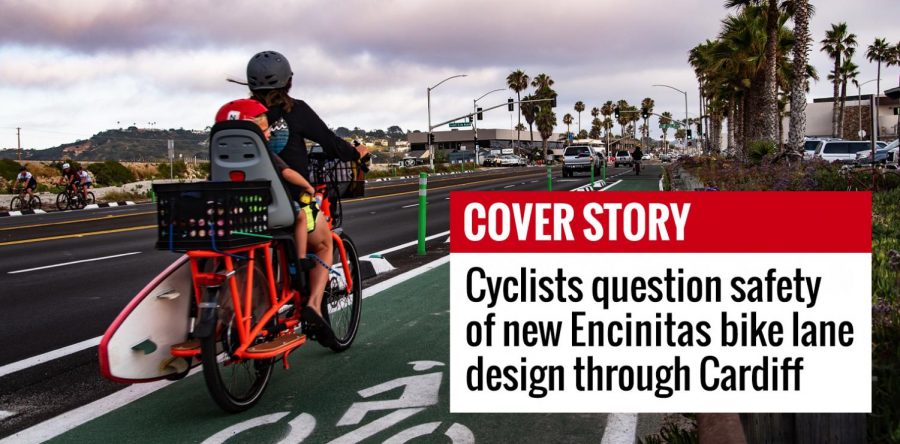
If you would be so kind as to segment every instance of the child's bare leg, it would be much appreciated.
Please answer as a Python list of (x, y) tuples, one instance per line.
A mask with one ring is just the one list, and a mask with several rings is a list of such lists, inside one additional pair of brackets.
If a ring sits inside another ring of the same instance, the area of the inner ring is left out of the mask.
[(307, 216), (305, 211), (301, 209), (297, 217), (297, 220), (295, 226), (295, 246), (297, 253), (297, 257), (300, 259), (305, 259), (307, 255)]

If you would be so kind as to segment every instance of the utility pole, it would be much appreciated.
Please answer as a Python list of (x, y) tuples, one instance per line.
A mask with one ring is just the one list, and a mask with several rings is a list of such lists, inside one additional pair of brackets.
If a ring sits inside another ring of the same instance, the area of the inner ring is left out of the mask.
[(17, 132), (17, 145), (18, 161), (21, 162), (22, 160), (21, 144), (20, 133), (21, 128), (18, 127), (16, 128)]

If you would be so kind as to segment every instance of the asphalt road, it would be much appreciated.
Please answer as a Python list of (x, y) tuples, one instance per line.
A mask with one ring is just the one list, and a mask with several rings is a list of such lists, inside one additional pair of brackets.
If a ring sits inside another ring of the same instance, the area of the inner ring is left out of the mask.
[[(0, 350), (0, 367), (99, 336), (133, 296), (177, 256), (171, 253), (155, 250), (155, 207), (150, 203), (135, 206), (1, 218), (0, 224), (0, 338), (7, 338)], [(0, 415), (5, 408), (17, 412), (15, 417), (0, 420), (0, 437), (4, 436), (121, 389), (120, 385), (103, 380), (97, 373), (95, 347), (33, 369), (0, 377)], [(367, 197), (344, 202), (344, 228), (353, 238), (364, 255), (415, 240), (417, 235), (417, 180), (367, 184)], [(430, 178), (428, 197), (428, 235), (449, 230), (449, 192), (461, 190), (543, 191), (547, 189), (546, 168), (526, 168)], [(656, 189), (659, 176), (659, 167), (650, 167), (640, 177), (623, 168), (609, 170), (610, 190)], [(553, 191), (565, 191), (587, 184), (589, 177), (562, 178), (557, 168), (553, 175)], [(432, 241), (436, 248), (444, 242), (442, 238)]]

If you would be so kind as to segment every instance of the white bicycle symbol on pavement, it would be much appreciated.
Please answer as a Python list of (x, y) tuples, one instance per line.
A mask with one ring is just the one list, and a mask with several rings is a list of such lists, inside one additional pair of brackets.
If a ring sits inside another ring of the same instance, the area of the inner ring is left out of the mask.
[[(438, 404), (443, 373), (438, 371), (399, 378), (358, 391), (359, 395), (367, 399), (379, 394), (398, 388), (403, 387), (400, 397), (396, 399), (376, 401), (362, 401), (353, 403), (337, 423), (336, 427), (358, 426), (369, 412), (395, 410), (390, 414), (354, 429), (329, 442), (329, 444), (355, 444), (386, 430), (427, 408)], [(220, 444), (242, 432), (264, 425), (278, 423), (292, 412), (278, 412), (250, 419), (226, 428), (205, 440), (203, 444)], [(296, 444), (304, 442), (313, 432), (316, 426), (316, 419), (308, 413), (302, 413), (288, 422), (289, 433), (277, 444)], [(383, 442), (387, 444), (402, 444), (414, 439), (434, 434), (441, 425), (441, 420), (412, 426), (398, 432)], [(474, 433), (467, 427), (458, 423), (452, 423), (443, 434), (454, 444), (475, 444)], [(414, 361), (409, 363), (415, 372), (424, 372), (446, 364), (435, 361)]]

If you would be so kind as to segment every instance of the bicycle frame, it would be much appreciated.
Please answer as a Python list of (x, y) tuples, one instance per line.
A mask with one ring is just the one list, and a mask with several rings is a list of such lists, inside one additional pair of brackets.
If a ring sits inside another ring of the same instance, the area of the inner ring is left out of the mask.
[[(232, 357), (239, 359), (269, 359), (281, 355), (286, 356), (294, 349), (305, 343), (305, 336), (297, 343), (267, 351), (255, 351), (251, 350), (255, 340), (261, 335), (269, 335), (265, 327), (287, 303), (293, 301), (295, 306), (299, 306), (303, 296), (291, 289), (288, 282), (283, 283), (280, 295), (276, 287), (276, 279), (272, 255), (273, 251), (282, 257), (286, 256), (285, 247), (278, 241), (267, 241), (256, 244), (222, 251), (193, 250), (186, 253), (190, 261), (192, 280), (196, 305), (202, 308), (204, 289), (225, 287), (229, 291), (236, 320), (234, 326), (237, 332), (240, 345), (231, 353)], [(252, 315), (254, 306), (254, 272), (256, 267), (255, 260), (262, 254), (266, 282), (264, 286), (269, 307), (255, 322)], [(331, 230), (330, 202), (323, 196), (322, 211), (326, 218), (333, 242), (338, 251), (343, 270), (350, 270), (344, 244), (338, 233)], [(240, 289), (234, 277), (237, 272), (234, 261), (234, 256), (245, 255), (248, 261), (245, 271), (244, 289)], [(220, 261), (224, 269), (219, 273), (201, 271), (200, 260)], [(200, 354), (199, 348), (186, 349), (182, 348), (174, 348), (170, 351), (174, 357), (193, 357)], [(297, 326), (299, 322), (299, 310), (296, 315), (281, 322), (286, 331)], [(280, 260), (279, 264), (281, 276), (289, 277), (287, 260)], [(350, 273), (344, 273), (348, 292), (352, 292), (354, 283)], [(317, 194), (324, 194), (324, 185), (320, 190), (317, 186)]]

